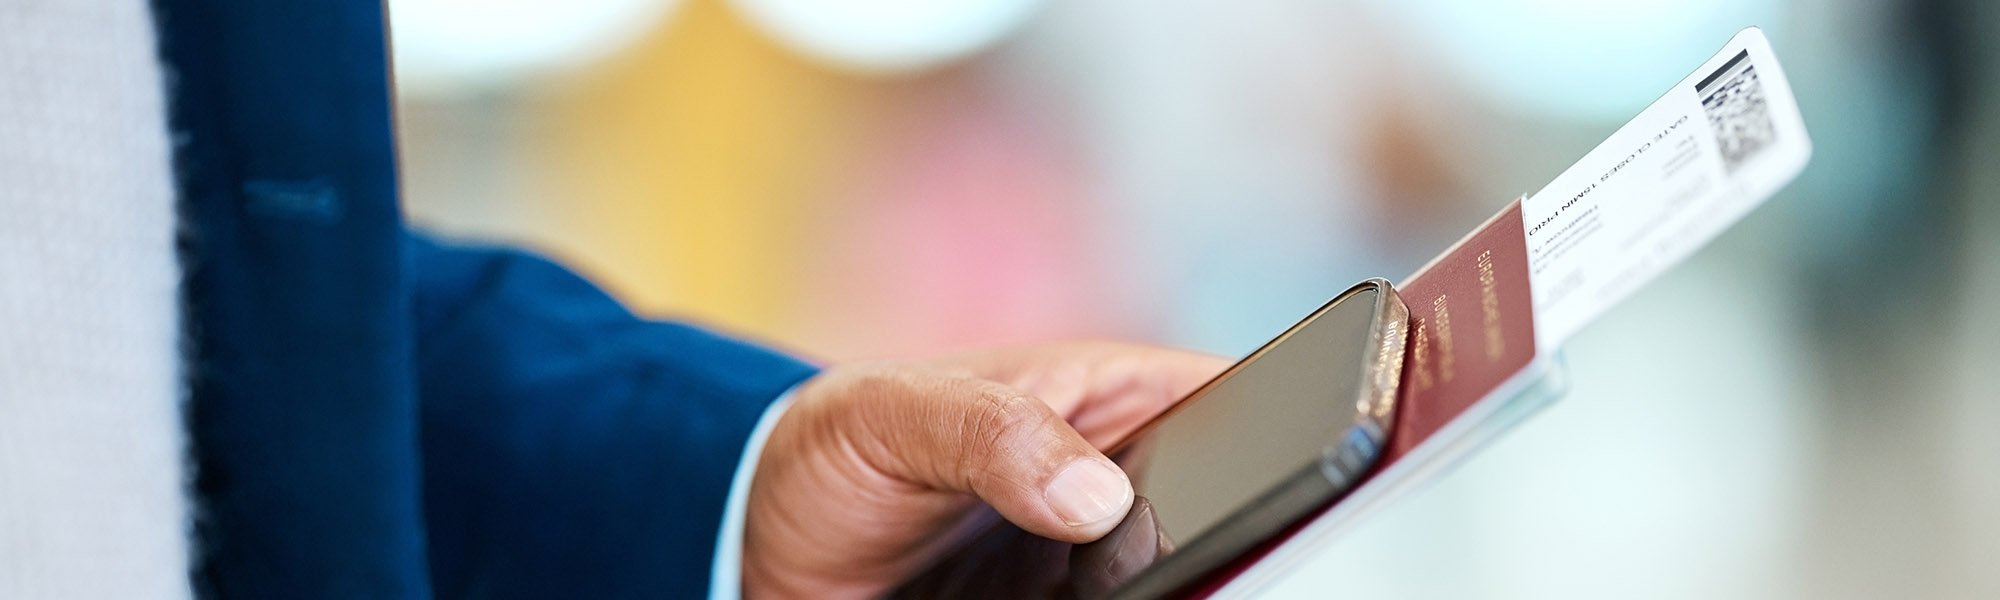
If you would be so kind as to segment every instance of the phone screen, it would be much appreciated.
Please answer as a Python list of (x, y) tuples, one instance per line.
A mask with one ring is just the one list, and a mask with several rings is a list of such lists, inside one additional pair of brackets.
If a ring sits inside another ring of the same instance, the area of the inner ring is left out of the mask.
[(1317, 467), (1325, 458), (1324, 449), (1341, 443), (1363, 409), (1357, 403), (1373, 349), (1369, 343), (1378, 293), (1370, 290), (1347, 297), (1251, 358), (1136, 438), (1142, 464), (1134, 465), (1138, 493), (1150, 500), (1165, 536), (1182, 546), (1196, 541), (1233, 514), (1304, 469)]
[[(1099, 598), (1116, 591), (1118, 596), (1154, 597), (1166, 594), (1271, 535), (1302, 513), (1344, 493), (1344, 485), (1321, 475), (1330, 447), (1365, 454), (1357, 469), (1371, 465), (1381, 432), (1358, 442), (1354, 433), (1368, 406), (1365, 386), (1378, 351), (1375, 334), (1385, 291), (1364, 284), (1350, 290), (1132, 434), (1110, 453), (1132, 476), (1140, 500), (1122, 524), (1098, 543), (1075, 546), (1040, 538), (1000, 521), (974, 538), (966, 546), (890, 594), (891, 598)], [(1400, 358), (1401, 338), (1395, 337), (1395, 356)], [(1141, 573), (1157, 563), (1157, 572)]]

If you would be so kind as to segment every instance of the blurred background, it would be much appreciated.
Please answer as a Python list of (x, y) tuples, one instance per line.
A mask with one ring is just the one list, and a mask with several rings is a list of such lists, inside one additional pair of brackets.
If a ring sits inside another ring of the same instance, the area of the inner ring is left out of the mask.
[(524, 244), (566, 261), (648, 315), (695, 320), (825, 361), (912, 355), (1031, 340), (1108, 335), (1242, 355), (1358, 279), (1400, 279), (1514, 197), (1536, 190), (1748, 25), (1764, 27), (1790, 75), (1817, 148), (1800, 180), (1704, 251), (1583, 332), (1567, 349), (1571, 394), (1454, 472), (1372, 519), (1273, 592), (1292, 598), (1992, 598), (2000, 596), (2000, 140), (2000, 8), (1981, 0), (1250, 0), (849, 0), (391, 0), (408, 213), (418, 225), (454, 238)]

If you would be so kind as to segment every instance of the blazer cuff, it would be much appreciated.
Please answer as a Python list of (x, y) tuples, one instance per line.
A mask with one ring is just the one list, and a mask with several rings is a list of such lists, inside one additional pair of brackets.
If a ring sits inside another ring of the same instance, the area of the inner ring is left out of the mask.
[(738, 600), (741, 596), (741, 559), (747, 512), (748, 493), (763, 449), (775, 425), (791, 405), (793, 393), (799, 384), (795, 384), (765, 409), (746, 442), (732, 479), (718, 533), (712, 565), (708, 597), (712, 600)]

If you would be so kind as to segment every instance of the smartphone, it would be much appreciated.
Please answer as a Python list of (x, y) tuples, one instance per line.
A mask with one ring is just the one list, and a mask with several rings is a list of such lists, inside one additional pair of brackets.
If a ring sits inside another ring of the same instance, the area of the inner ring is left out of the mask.
[(1101, 541), (1076, 546), (1034, 536), (995, 518), (965, 545), (890, 594), (892, 598), (1003, 598), (1150, 599), (1170, 596), (1349, 492), (1375, 464), (1392, 428), (1409, 312), (1387, 280), (1371, 279), (1355, 285), (1128, 435), (1107, 452), (1132, 475), (1138, 498), (1123, 522)]

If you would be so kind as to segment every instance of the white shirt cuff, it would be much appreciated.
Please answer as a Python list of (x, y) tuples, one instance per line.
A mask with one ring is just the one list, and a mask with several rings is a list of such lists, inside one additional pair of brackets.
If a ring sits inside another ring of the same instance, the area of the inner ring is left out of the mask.
[(732, 479), (723, 517), (717, 536), (716, 547), (712, 564), (708, 597), (712, 600), (738, 600), (741, 596), (741, 563), (748, 494), (763, 449), (775, 425), (792, 403), (792, 393), (796, 386), (784, 393), (765, 410), (749, 436)]

